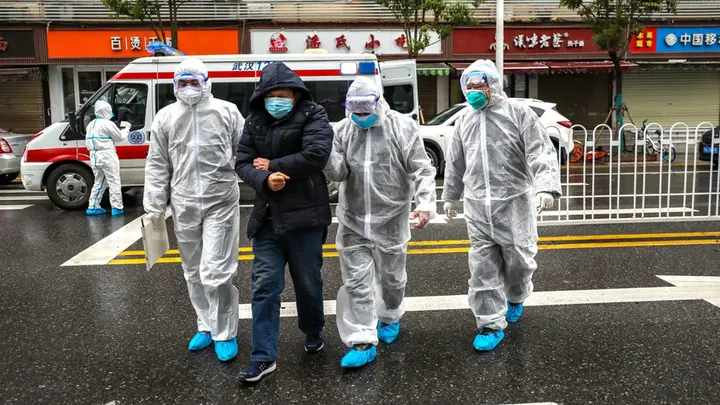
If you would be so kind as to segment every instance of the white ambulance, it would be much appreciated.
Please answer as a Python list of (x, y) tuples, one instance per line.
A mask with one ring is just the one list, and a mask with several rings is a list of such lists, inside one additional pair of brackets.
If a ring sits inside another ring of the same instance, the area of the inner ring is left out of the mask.
[[(69, 210), (86, 208), (94, 177), (89, 167), (89, 153), (85, 146), (85, 128), (94, 117), (94, 103), (100, 99), (110, 102), (117, 122), (126, 121), (132, 125), (128, 138), (116, 145), (120, 161), (122, 185), (125, 189), (144, 185), (145, 161), (152, 140), (151, 125), (157, 111), (174, 102), (173, 79), (175, 67), (187, 57), (169, 56), (159, 56), (137, 59), (121, 70), (74, 113), (70, 113), (67, 120), (52, 125), (31, 138), (23, 154), (21, 166), (21, 176), (25, 189), (33, 191), (46, 190), (51, 201), (58, 207)], [(271, 62), (280, 61), (285, 63), (302, 78), (316, 102), (326, 109), (331, 122), (338, 122), (345, 117), (344, 102), (349, 85), (359, 76), (369, 77), (384, 88), (385, 97), (392, 108), (417, 120), (418, 112), (418, 94), (415, 61), (409, 60), (378, 63), (377, 56), (370, 54), (351, 54), (347, 55), (315, 54), (271, 55), (223, 55), (198, 57), (207, 65), (213, 96), (235, 103), (244, 116), (248, 115), (250, 98), (261, 75), (261, 70)]]

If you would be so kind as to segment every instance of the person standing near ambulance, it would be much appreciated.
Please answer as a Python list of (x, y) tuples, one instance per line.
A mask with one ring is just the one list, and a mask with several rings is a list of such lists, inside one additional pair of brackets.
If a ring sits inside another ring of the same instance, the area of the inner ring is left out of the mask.
[(91, 216), (107, 214), (106, 210), (100, 207), (100, 203), (105, 190), (109, 188), (110, 192), (111, 212), (112, 216), (122, 215), (124, 211), (122, 198), (119, 159), (116, 150), (115, 143), (120, 142), (128, 136), (128, 129), (120, 130), (111, 120), (114, 116), (110, 104), (102, 100), (95, 102), (95, 119), (89, 123), (86, 129), (86, 146), (90, 153), (90, 162), (94, 177), (94, 182), (88, 204), (86, 215)]
[(238, 349), (236, 338), (239, 318), (239, 293), (232, 281), (237, 272), (240, 223), (239, 201), (240, 195), (238, 180), (234, 170), (235, 154), (245, 121), (236, 105), (213, 97), (206, 67), (199, 59), (189, 58), (180, 63), (175, 72), (174, 88), (177, 101), (159, 111), (152, 126), (152, 141), (146, 163), (144, 205), (147, 222), (163, 220), (168, 203), (172, 208), (174, 227), (190, 299), (197, 315), (197, 331), (187, 347), (191, 351), (201, 351), (213, 344), (219, 361), (228, 361), (236, 357)]

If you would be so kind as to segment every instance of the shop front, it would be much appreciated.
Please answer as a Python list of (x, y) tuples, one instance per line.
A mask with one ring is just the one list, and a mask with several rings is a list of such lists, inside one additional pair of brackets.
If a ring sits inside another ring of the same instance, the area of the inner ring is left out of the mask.
[[(64, 120), (68, 112), (75, 111), (120, 70), (131, 61), (137, 58), (151, 56), (145, 49), (150, 42), (157, 41), (157, 35), (151, 30), (135, 29), (106, 29), (100, 30), (75, 29), (71, 30), (52, 30), (48, 32), (49, 81), (52, 122)], [(178, 39), (181, 51), (189, 55), (230, 54), (240, 53), (239, 44), (238, 29), (188, 29), (180, 30)]]
[(46, 104), (47, 85), (47, 59), (45, 43), (44, 27), (0, 27), (0, 86), (2, 93), (0, 100), (0, 128), (18, 133), (35, 133), (45, 127), (49, 120)]
[(720, 122), (720, 25), (714, 26), (670, 26), (648, 27), (631, 41), (631, 52), (629, 57), (640, 66), (640, 70), (625, 75), (623, 89), (624, 101), (635, 121), (640, 123), (645, 119), (668, 128), (679, 121), (693, 127), (705, 122), (717, 126)]
[[(251, 44), (251, 54), (302, 54), (309, 50), (321, 49), (330, 54), (375, 53), (380, 61), (407, 58), (407, 38), (402, 29), (392, 28), (360, 28), (356, 29), (322, 28), (315, 26), (307, 26), (307, 28), (292, 28), (288, 29), (260, 28), (250, 30)], [(434, 60), (444, 60), (443, 51), (443, 43), (434, 32), (429, 40), (431, 44), (422, 54), (417, 63), (418, 94), (422, 117), (426, 120), (431, 118), (448, 106), (449, 77), (450, 71), (449, 66)], [(385, 96), (412, 100), (411, 88), (406, 94), (397, 94), (402, 88), (392, 89), (393, 93)]]
[[(607, 53), (598, 48), (592, 41), (593, 33), (589, 28), (580, 26), (545, 26), (506, 27), (504, 34), (504, 85), (506, 93), (511, 97), (538, 99), (557, 104), (557, 109), (574, 123), (591, 126), (603, 123), (608, 115), (612, 104), (612, 64), (608, 59)], [(456, 29), (452, 36), (452, 66), (456, 72), (451, 82), (451, 102), (463, 102), (458, 76), (473, 61), (479, 59), (495, 59), (496, 44), (494, 27), (483, 27), (474, 29)], [(637, 69), (637, 64), (623, 62), (623, 70)]]

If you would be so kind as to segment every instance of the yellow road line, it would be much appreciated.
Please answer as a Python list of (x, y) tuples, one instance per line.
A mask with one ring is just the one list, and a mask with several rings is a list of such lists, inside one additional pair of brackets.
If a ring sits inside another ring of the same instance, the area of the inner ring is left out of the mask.
[[(692, 240), (670, 240), (648, 241), (612, 242), (584, 243), (574, 244), (558, 244), (540, 245), (538, 249), (545, 250), (585, 249), (608, 248), (648, 247), (671, 246), (710, 245), (716, 245), (720, 244), (720, 239), (696, 239)], [(446, 248), (412, 249), (408, 250), (408, 255), (446, 254), (468, 253), (469, 247), (461, 247), (459, 248)], [(136, 259), (116, 259), (108, 263), (114, 265), (136, 265), (145, 264), (145, 260), (141, 257)], [(180, 257), (163, 257), (157, 263), (181, 263)], [(249, 261), (253, 259), (254, 255), (240, 255), (238, 261)], [(324, 252), (322, 257), (327, 258), (338, 257), (337, 252)]]
[[(539, 237), (539, 243), (577, 241), (629, 240), (650, 239), (686, 238), (716, 236), (720, 238), (720, 231), (712, 232), (665, 233), (643, 234), (614, 234), (592, 235), (559, 236), (551, 237)], [(409, 247), (459, 245), (469, 245), (470, 240), (429, 240), (427, 241), (410, 241)], [(144, 256), (145, 252), (141, 250), (134, 250), (121, 252), (118, 256), (124, 257), (129, 256)], [(252, 247), (240, 247), (238, 253), (252, 253)], [(178, 249), (172, 249), (167, 252), (167, 255), (179, 255)], [(327, 244), (322, 247), (327, 250), (336, 248), (336, 244)]]

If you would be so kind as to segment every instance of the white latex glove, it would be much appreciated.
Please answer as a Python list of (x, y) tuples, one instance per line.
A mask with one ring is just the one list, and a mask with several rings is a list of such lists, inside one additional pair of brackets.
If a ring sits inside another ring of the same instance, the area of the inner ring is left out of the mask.
[(423, 211), (415, 211), (411, 213), (409, 218), (413, 228), (417, 229), (421, 229), (425, 227), (429, 223), (430, 219), (430, 213)]
[(127, 129), (129, 131), (132, 125), (130, 122), (125, 121), (121, 121), (120, 126), (123, 129)]
[(552, 208), (554, 205), (554, 197), (550, 194), (545, 192), (541, 192), (536, 194), (535, 200), (537, 212), (538, 214), (545, 210)]
[(448, 201), (446, 201), (443, 207), (443, 210), (447, 218), (448, 219), (452, 219), (456, 217), (458, 213), (456, 206), (456, 202)]
[(146, 213), (143, 219), (143, 223), (146, 225), (150, 223), (153, 223), (158, 221), (161, 217), (163, 218), (165, 217), (158, 213)]

